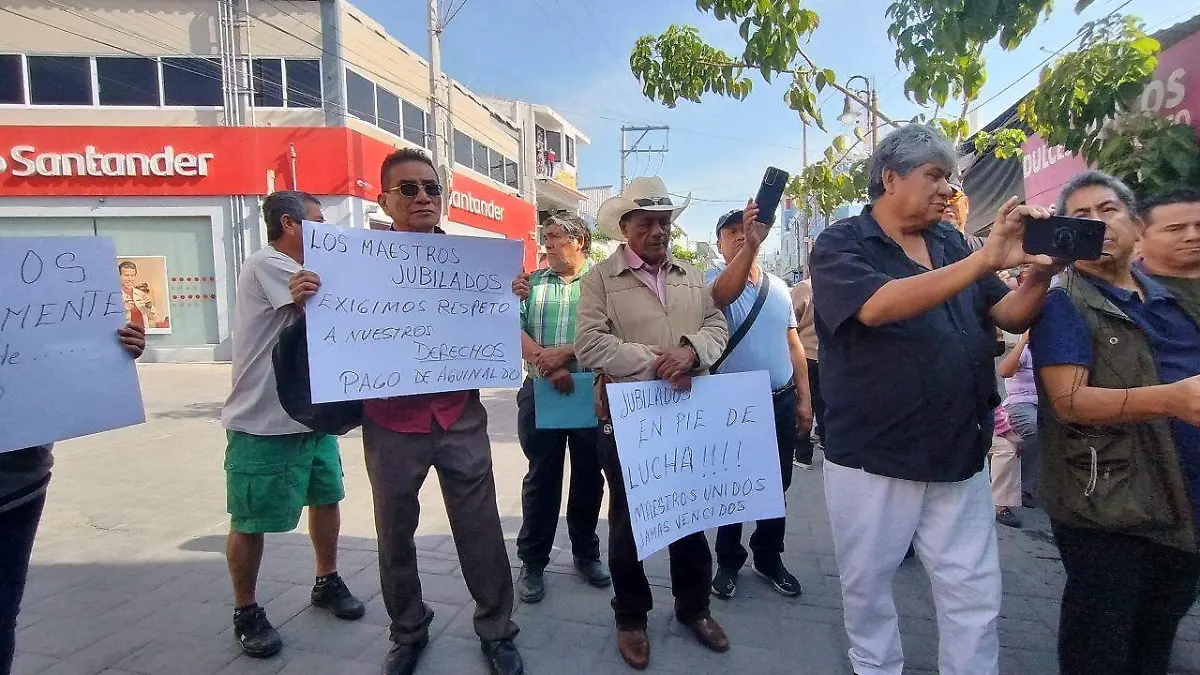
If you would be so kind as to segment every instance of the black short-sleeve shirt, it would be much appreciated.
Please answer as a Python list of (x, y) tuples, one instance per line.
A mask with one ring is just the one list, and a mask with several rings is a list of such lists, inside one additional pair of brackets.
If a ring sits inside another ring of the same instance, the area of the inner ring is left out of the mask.
[[(950, 482), (966, 480), (982, 469), (993, 431), (993, 406), (998, 405), (994, 369), (995, 330), (988, 311), (1009, 291), (996, 275), (989, 274), (937, 308), (910, 319), (872, 328), (858, 321), (857, 312), (883, 285), (895, 279), (915, 276), (930, 271), (911, 259), (880, 227), (867, 207), (862, 214), (833, 224), (818, 237), (810, 257), (816, 328), (821, 346), (821, 387), (826, 406), (824, 447), (827, 459), (838, 464), (893, 478), (925, 482)], [(944, 222), (923, 233), (933, 265), (940, 268), (966, 258), (971, 253), (962, 235)]]

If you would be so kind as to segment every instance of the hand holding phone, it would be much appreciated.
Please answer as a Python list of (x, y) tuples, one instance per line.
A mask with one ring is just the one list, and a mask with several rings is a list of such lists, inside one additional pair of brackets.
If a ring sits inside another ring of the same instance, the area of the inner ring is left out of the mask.
[(1096, 260), (1101, 258), (1106, 227), (1103, 221), (1090, 219), (1059, 216), (1037, 219), (1025, 215), (1022, 247), (1028, 255), (1048, 255), (1058, 260)]
[(790, 177), (789, 173), (775, 167), (768, 167), (766, 171), (754, 201), (759, 210), (758, 222), (770, 227), (774, 224), (779, 203)]

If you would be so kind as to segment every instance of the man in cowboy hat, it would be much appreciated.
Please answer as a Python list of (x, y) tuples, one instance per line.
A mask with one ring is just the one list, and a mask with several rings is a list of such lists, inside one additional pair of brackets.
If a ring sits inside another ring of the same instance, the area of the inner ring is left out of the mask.
[[(650, 646), (646, 630), (648, 612), (652, 606), (651, 589), (637, 555), (623, 478), (604, 390), (605, 382), (667, 380), (677, 389), (690, 389), (692, 376), (705, 374), (727, 345), (728, 329), (723, 313), (716, 307), (699, 268), (673, 259), (668, 252), (672, 224), (688, 204), (674, 205), (663, 182), (657, 177), (635, 178), (620, 195), (604, 201), (597, 214), (598, 231), (623, 242), (609, 258), (594, 267), (583, 279), (578, 309), (575, 354), (580, 366), (597, 372), (597, 395), (600, 426), (598, 449), (609, 486), (609, 560), (615, 595), (612, 602), (618, 630), (617, 643), (622, 657), (631, 666), (641, 670), (649, 665)], [(697, 532), (672, 543), (669, 548), (676, 618), (692, 630), (703, 645), (721, 653), (730, 647), (725, 633), (709, 613), (709, 583), (712, 573), (712, 557), (704, 532)]]

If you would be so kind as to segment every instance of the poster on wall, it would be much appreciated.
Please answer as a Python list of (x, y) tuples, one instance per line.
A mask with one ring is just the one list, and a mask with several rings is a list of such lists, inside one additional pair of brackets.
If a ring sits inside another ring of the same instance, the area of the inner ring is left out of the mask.
[(144, 326), (147, 334), (168, 334), (172, 333), (166, 260), (165, 256), (119, 256), (118, 261), (118, 269), (124, 301), (126, 322), (137, 323)]

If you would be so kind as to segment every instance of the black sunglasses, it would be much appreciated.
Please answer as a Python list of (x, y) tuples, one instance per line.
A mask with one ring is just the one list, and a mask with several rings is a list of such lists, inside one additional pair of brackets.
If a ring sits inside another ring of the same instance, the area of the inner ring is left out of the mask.
[(659, 206), (669, 206), (673, 205), (669, 197), (664, 196), (656, 199), (645, 198), (634, 200), (635, 204), (642, 207)]
[(403, 181), (393, 187), (381, 191), (386, 194), (393, 194), (398, 193), (409, 198), (416, 197), (423, 188), (426, 195), (430, 197), (437, 197), (443, 195), (443, 189), (442, 185), (434, 181), (428, 181), (420, 183), (415, 181)]

